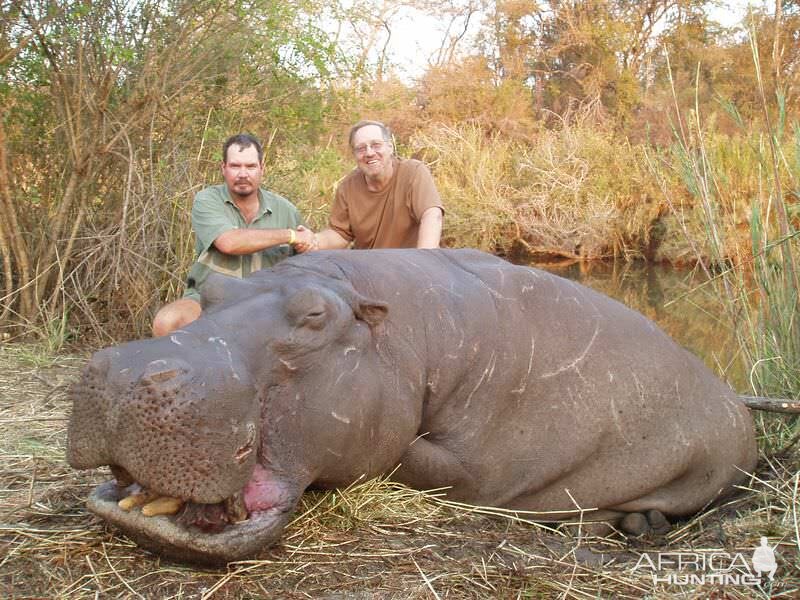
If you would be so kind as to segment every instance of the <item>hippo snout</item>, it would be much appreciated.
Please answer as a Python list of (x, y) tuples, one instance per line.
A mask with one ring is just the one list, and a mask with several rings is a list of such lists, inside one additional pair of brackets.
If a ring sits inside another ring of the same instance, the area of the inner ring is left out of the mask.
[(67, 461), (73, 467), (79, 469), (93, 468), (109, 464), (111, 459), (109, 450), (105, 415), (109, 407), (109, 398), (106, 388), (114, 349), (105, 349), (94, 354), (82, 372), (79, 380), (71, 385), (68, 394), (72, 407), (67, 438)]
[[(67, 457), (71, 466), (81, 469), (109, 466), (113, 478), (90, 495), (88, 506), (95, 513), (111, 521), (140, 543), (171, 557), (215, 564), (252, 554), (256, 547), (278, 537), (304, 487), (272, 474), (257, 463), (261, 445), (260, 407), (250, 374), (236, 347), (222, 338), (197, 335), (190, 346), (159, 339), (137, 342), (95, 353), (70, 391), (73, 408), (69, 423)], [(249, 542), (239, 541), (243, 534)]]

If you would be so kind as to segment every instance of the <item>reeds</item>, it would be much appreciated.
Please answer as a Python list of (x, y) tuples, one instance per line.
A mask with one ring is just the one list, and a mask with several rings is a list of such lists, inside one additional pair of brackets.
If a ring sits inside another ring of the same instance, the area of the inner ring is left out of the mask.
[(643, 148), (632, 144), (622, 136), (589, 119), (589, 115), (563, 121), (557, 129), (541, 129), (529, 139), (504, 136), (500, 132), (489, 133), (474, 122), (453, 126), (440, 125), (418, 132), (411, 141), (411, 147), (431, 164), (438, 187), (446, 205), (445, 240), (449, 246), (467, 246), (507, 254), (517, 251), (548, 258), (559, 257), (574, 259), (660, 259), (669, 257), (655, 256), (661, 237), (661, 216), (667, 212), (656, 183), (646, 167)]
[[(687, 211), (664, 196), (694, 249), (697, 267), (703, 270), (722, 307), (721, 325), (733, 330), (748, 376), (749, 394), (795, 398), (800, 397), (800, 291), (797, 262), (800, 257), (800, 234), (798, 230), (797, 207), (800, 202), (800, 185), (796, 171), (800, 145), (800, 128), (797, 123), (788, 124), (779, 89), (772, 103), (765, 93), (760, 71), (757, 45), (753, 39), (751, 43), (764, 116), (764, 131), (759, 134), (748, 124), (740, 139), (750, 143), (734, 151), (708, 136), (703, 127), (698, 106), (690, 115), (683, 115), (676, 109), (673, 118), (675, 137), (673, 165), (691, 192), (697, 208), (696, 218), (706, 234), (699, 242), (694, 239), (686, 223)], [(771, 452), (797, 441), (798, 417), (759, 416), (763, 445)], [(733, 104), (725, 103), (726, 108), (736, 122), (745, 127)], [(739, 164), (739, 179), (731, 182), (732, 165)], [(757, 169), (743, 170), (744, 165), (758, 165)], [(660, 171), (653, 160), (653, 172)]]

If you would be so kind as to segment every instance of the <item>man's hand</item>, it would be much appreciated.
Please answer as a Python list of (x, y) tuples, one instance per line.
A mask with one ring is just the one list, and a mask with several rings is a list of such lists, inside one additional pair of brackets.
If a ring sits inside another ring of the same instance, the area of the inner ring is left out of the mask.
[(294, 243), (294, 247), (297, 252), (302, 253), (307, 251), (316, 249), (318, 245), (316, 234), (311, 230), (299, 224), (296, 231), (296, 239)]

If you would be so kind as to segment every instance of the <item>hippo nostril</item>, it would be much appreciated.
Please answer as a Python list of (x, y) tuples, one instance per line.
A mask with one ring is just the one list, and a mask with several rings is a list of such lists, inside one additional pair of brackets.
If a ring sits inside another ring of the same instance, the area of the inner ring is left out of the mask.
[(108, 372), (111, 362), (110, 352), (106, 349), (95, 354), (87, 365), (87, 370), (90, 375), (94, 377), (104, 377)]
[(191, 368), (188, 364), (181, 360), (169, 358), (171, 359), (162, 359), (154, 360), (147, 364), (142, 375), (142, 379), (147, 380), (152, 383), (163, 383), (190, 372)]
[(167, 369), (169, 370), (157, 371), (150, 371), (144, 374), (142, 381), (152, 385), (152, 384), (165, 383), (186, 372), (180, 369)]
[(139, 380), (140, 385), (162, 391), (166, 389), (174, 389), (185, 381), (185, 376), (192, 371), (191, 367), (183, 361), (175, 359), (158, 359), (147, 364)]
[(169, 369), (171, 370), (162, 371), (150, 374), (150, 379), (154, 382), (158, 383), (170, 380), (183, 372), (179, 369)]

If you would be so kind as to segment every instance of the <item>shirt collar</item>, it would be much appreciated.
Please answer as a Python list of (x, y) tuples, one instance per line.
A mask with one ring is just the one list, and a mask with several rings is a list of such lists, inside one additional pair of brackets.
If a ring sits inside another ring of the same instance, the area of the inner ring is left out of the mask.
[[(274, 203), (271, 197), (263, 188), (259, 188), (258, 192), (259, 194), (259, 208), (258, 217), (264, 216), (265, 214), (270, 215), (273, 213), (272, 207)], [(225, 187), (225, 202), (231, 204), (234, 208), (238, 208), (232, 198), (229, 190)]]

